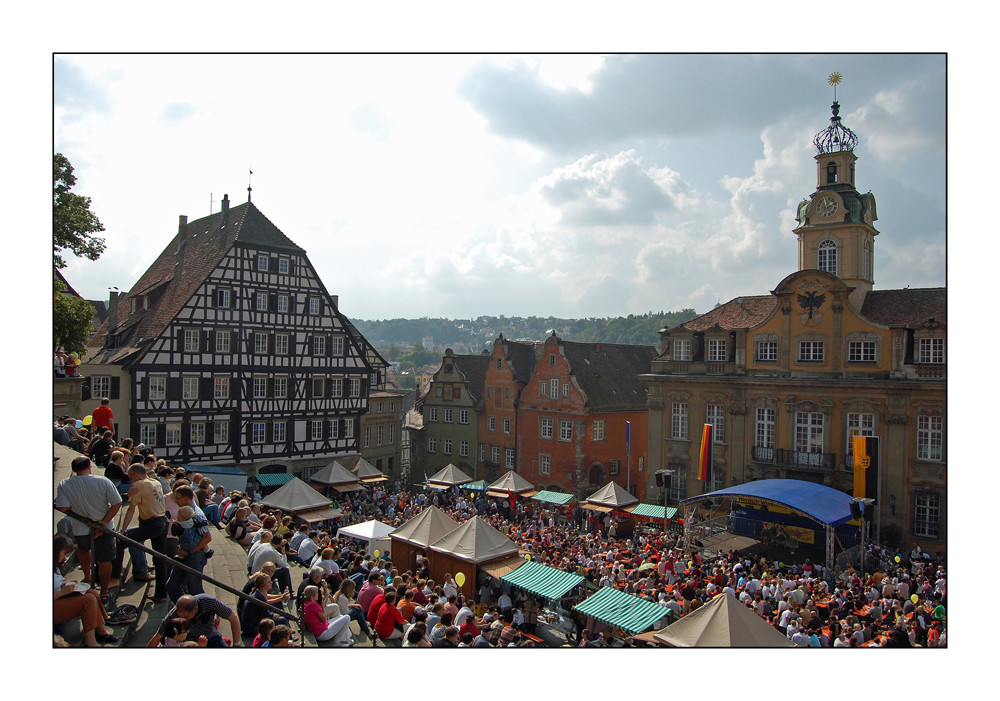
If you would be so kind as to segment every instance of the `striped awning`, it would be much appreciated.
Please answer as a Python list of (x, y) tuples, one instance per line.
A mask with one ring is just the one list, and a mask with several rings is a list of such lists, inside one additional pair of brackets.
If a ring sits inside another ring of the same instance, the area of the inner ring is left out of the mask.
[(642, 503), (625, 509), (634, 516), (647, 517), (647, 518), (663, 520), (665, 518), (672, 518), (677, 514), (677, 510), (674, 506), (666, 510), (664, 506)]
[(565, 572), (533, 561), (526, 561), (523, 565), (508, 574), (502, 575), (501, 580), (514, 586), (551, 600), (560, 598), (585, 578), (574, 573)]
[(574, 498), (572, 494), (563, 493), (559, 492), (542, 490), (530, 498), (547, 503), (558, 504), (564, 504), (570, 501)]
[(580, 613), (595, 618), (613, 626), (621, 628), (632, 634), (644, 632), (669, 614), (669, 610), (660, 605), (610, 587), (602, 587), (593, 595), (573, 608)]
[(259, 482), (261, 486), (267, 487), (274, 486), (281, 486), (291, 481), (294, 475), (290, 473), (264, 473), (255, 475), (255, 479)]

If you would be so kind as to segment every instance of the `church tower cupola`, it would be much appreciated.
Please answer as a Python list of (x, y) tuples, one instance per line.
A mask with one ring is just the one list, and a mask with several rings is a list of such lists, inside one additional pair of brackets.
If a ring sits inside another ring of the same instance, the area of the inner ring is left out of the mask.
[(849, 297), (859, 310), (866, 293), (874, 287), (874, 237), (879, 233), (872, 225), (876, 219), (875, 200), (871, 192), (858, 193), (855, 183), (855, 165), (857, 157), (854, 151), (859, 141), (857, 135), (843, 124), (836, 95), (836, 87), (843, 77), (833, 72), (828, 81), (834, 88), (834, 98), (829, 126), (813, 138), (817, 171), (816, 190), (798, 206), (796, 232), (799, 242), (799, 269), (819, 269), (836, 275), (856, 289)]

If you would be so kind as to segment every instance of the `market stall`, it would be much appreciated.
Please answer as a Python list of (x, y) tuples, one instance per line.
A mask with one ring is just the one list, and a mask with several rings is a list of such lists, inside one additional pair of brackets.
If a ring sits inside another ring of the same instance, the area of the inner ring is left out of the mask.
[(572, 608), (578, 613), (604, 623), (610, 627), (619, 629), (628, 635), (633, 635), (647, 630), (663, 621), (669, 614), (669, 610), (657, 603), (640, 598), (611, 587), (602, 587), (595, 593)]
[(376, 520), (372, 520), (343, 527), (337, 531), (336, 536), (367, 541), (366, 552), (373, 555), (376, 550), (381, 556), (391, 552), (391, 542), (390, 535), (396, 530), (391, 526)]
[(453, 464), (449, 463), (447, 466), (427, 479), (427, 486), (437, 489), (445, 489), (470, 483), (475, 480)]
[(773, 647), (796, 647), (787, 637), (774, 628), (766, 621), (729, 594), (718, 594), (706, 604), (652, 635), (656, 643), (672, 647), (741, 647), (750, 648)]
[(361, 490), (365, 488), (357, 476), (338, 461), (334, 460), (323, 467), (309, 477), (309, 483), (329, 494), (330, 492), (343, 493)]
[(394, 564), (401, 573), (410, 570), (415, 572), (418, 568), (417, 557), (425, 555), (431, 545), (460, 526), (438, 507), (429, 506), (390, 534), (391, 549)]
[(339, 517), (342, 512), (333, 508), (331, 500), (298, 478), (293, 478), (270, 494), (262, 498), (261, 505), (267, 507), (280, 509), (284, 514), (292, 515), (298, 520), (312, 523)]
[(461, 590), (465, 582), (464, 594), (473, 595), (479, 566), (519, 554), (519, 546), (501, 533), (481, 517), (477, 516), (470, 519), (431, 545), (428, 554), (431, 576), (436, 582), (443, 582), (445, 573), (453, 574)]

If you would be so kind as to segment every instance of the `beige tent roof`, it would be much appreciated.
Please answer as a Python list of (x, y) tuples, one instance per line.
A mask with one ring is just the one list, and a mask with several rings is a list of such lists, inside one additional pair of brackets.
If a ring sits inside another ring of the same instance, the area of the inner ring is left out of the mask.
[(707, 604), (654, 634), (655, 641), (674, 647), (796, 647), (791, 641), (750, 609), (729, 594), (718, 594)]
[(431, 550), (447, 554), (472, 563), (488, 562), (503, 557), (519, 553), (519, 546), (486, 522), (483, 518), (476, 516), (431, 545)]
[(616, 483), (612, 481), (589, 496), (586, 501), (593, 505), (597, 505), (619, 509), (639, 502), (638, 498), (632, 495)]
[(520, 493), (530, 491), (534, 491), (535, 487), (523, 477), (513, 471), (508, 471), (497, 480), (486, 487), (486, 491), (492, 490), (503, 491), (510, 491), (516, 493)]
[(442, 485), (455, 486), (474, 481), (472, 477), (463, 472), (453, 464), (449, 464), (436, 474), (428, 478), (428, 483)]
[(293, 477), (290, 481), (262, 499), (260, 503), (264, 506), (278, 508), (287, 513), (293, 513), (333, 506), (331, 500), (307, 484), (297, 477)]
[(390, 538), (403, 540), (424, 547), (428, 547), (433, 543), (458, 528), (459, 524), (437, 507), (429, 506), (390, 534)]
[(353, 470), (355, 477), (363, 482), (370, 482), (388, 480), (388, 478), (379, 470), (363, 458), (361, 458)]
[(357, 485), (358, 490), (363, 487), (358, 481), (358, 476), (353, 473), (336, 460), (321, 468), (310, 477), (308, 481), (326, 485)]

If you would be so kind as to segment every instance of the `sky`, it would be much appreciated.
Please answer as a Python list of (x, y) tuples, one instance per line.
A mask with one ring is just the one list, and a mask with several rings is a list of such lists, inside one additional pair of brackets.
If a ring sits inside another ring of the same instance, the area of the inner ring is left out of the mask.
[(700, 313), (737, 296), (766, 293), (797, 268), (794, 210), (817, 186), (812, 137), (829, 125), (834, 92), (827, 79), (835, 70), (844, 76), (836, 91), (844, 123), (859, 136), (856, 185), (877, 200), (876, 288), (929, 287), (946, 284), (946, 57), (942, 54), (375, 54), (86, 54), (67, 52), (53, 55), (53, 148), (71, 159), (78, 181), (74, 191), (87, 196), (104, 225), (107, 250), (97, 262), (72, 257), (63, 275), (87, 299), (106, 299), (109, 287), (129, 289), (175, 234), (179, 214), (194, 220), (217, 210), (225, 193), (234, 205), (246, 201), (250, 185), (254, 204), (306, 254), (344, 313), (353, 318), (517, 316), (600, 317), (694, 308)]

